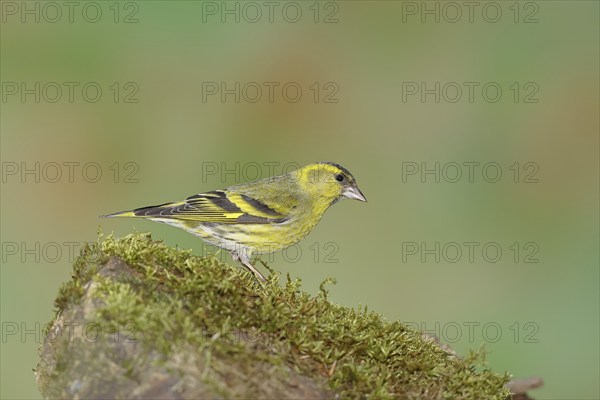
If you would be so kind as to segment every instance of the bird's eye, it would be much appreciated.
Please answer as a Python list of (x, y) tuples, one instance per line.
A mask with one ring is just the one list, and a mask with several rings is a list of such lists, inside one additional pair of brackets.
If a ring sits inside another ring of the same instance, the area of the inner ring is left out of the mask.
[(335, 179), (339, 182), (343, 182), (345, 178), (344, 177), (342, 174), (337, 174), (335, 177)]

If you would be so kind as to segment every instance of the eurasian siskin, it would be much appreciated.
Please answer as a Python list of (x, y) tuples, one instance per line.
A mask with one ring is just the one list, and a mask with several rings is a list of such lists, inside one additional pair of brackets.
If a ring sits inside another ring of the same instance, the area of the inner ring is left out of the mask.
[(264, 276), (250, 263), (252, 254), (265, 254), (280, 250), (297, 243), (313, 229), (328, 208), (343, 197), (365, 201), (365, 197), (359, 189), (352, 174), (342, 166), (331, 162), (321, 162), (312, 164), (286, 174), (209, 192), (193, 195), (182, 201), (134, 209), (103, 216), (104, 217), (130, 217), (143, 218), (176, 226), (202, 238), (209, 243), (229, 251), (234, 259), (238, 260), (260, 280), (265, 281)]

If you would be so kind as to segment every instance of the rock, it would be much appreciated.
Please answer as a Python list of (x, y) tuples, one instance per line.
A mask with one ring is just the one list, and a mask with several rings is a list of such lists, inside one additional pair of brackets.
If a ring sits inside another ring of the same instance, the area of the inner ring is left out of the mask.
[(109, 236), (87, 246), (75, 263), (73, 278), (62, 287), (56, 300), (57, 313), (45, 336), (36, 373), (38, 385), (44, 398), (226, 399), (233, 398), (323, 399), (341, 398), (506, 399), (508, 375), (485, 370), (476, 373), (477, 358), (464, 359), (430, 339), (398, 322), (389, 322), (377, 313), (351, 309), (329, 303), (325, 289), (316, 297), (299, 290), (300, 282), (290, 280), (282, 287), (275, 275), (262, 287), (249, 273), (210, 257), (191, 256), (189, 251), (174, 249), (152, 240), (149, 235), (135, 234), (118, 240)]

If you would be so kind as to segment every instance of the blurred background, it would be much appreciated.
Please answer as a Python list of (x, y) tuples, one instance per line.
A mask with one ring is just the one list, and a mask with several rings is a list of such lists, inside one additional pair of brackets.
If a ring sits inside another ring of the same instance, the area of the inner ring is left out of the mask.
[(213, 250), (182, 230), (146, 221), (97, 219), (101, 214), (182, 199), (189, 195), (284, 172), (314, 161), (328, 160), (342, 164), (354, 174), (369, 203), (345, 201), (335, 205), (307, 238), (286, 252), (263, 257), (276, 270), (302, 279), (304, 289), (314, 294), (327, 276), (338, 280), (329, 292), (333, 301), (351, 307), (363, 306), (431, 333), (463, 354), (484, 344), (490, 369), (521, 377), (541, 375), (546, 385), (531, 394), (540, 399), (597, 399), (599, 395), (599, 213), (598, 208), (599, 4), (587, 1), (491, 2), (300, 2), (101, 1), (95, 2), (2, 2), (1, 51), (2, 264), (1, 269), (1, 398), (40, 398), (33, 374), (43, 327), (52, 317), (58, 286), (70, 279), (73, 259), (84, 242), (97, 240), (97, 229), (120, 236), (136, 231), (152, 232), (153, 237), (200, 255)]

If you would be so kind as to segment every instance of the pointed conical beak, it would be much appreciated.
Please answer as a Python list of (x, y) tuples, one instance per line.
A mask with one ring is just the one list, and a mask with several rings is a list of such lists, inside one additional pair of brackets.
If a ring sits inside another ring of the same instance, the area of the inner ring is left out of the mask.
[(342, 194), (344, 196), (348, 198), (353, 199), (359, 200), (365, 202), (367, 201), (366, 197), (363, 194), (356, 186), (350, 186), (346, 188)]

